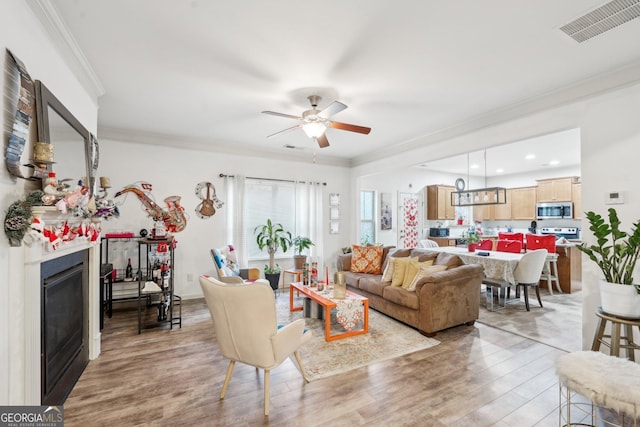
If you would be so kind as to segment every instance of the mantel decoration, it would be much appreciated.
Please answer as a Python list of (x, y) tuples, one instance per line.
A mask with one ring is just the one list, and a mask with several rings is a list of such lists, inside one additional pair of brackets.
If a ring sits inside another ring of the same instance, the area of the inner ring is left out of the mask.
[(126, 193), (131, 192), (136, 195), (144, 206), (147, 213), (158, 224), (153, 230), (157, 232), (153, 237), (163, 237), (157, 234), (159, 224), (168, 232), (180, 232), (184, 230), (187, 224), (187, 219), (184, 212), (184, 208), (180, 204), (181, 196), (170, 196), (165, 198), (164, 201), (167, 205), (168, 209), (166, 210), (154, 202), (152, 194), (152, 185), (146, 182), (142, 182), (139, 188), (136, 183), (126, 187), (116, 193), (114, 197), (116, 198)]
[(637, 261), (640, 256), (640, 219), (633, 224), (629, 233), (620, 230), (621, 223), (614, 208), (608, 208), (608, 223), (602, 216), (591, 211), (586, 213), (586, 217), (590, 224), (589, 228), (596, 239), (596, 244), (580, 244), (575, 246), (597, 264), (603, 274), (603, 278), (600, 282), (600, 289), (602, 309), (606, 312), (615, 315), (631, 318), (640, 318), (640, 284), (635, 284), (633, 275)]
[(34, 169), (32, 177), (25, 177), (22, 173), (21, 168), (21, 159), (29, 134), (29, 128), (33, 114), (34, 94), (34, 84), (26, 69), (25, 65), (8, 49), (6, 49), (8, 56), (16, 67), (20, 76), (20, 86), (15, 117), (11, 134), (10, 134), (5, 156), (6, 166), (11, 175), (20, 178), (33, 180), (46, 177), (47, 169), (40, 166), (41, 162), (37, 165), (30, 164), (24, 165)]
[[(101, 232), (99, 222), (92, 221), (72, 221), (69, 215), (60, 217), (60, 212), (55, 206), (45, 206), (42, 201), (45, 194), (42, 190), (35, 190), (28, 194), (25, 200), (16, 201), (10, 205), (4, 222), (4, 229), (11, 246), (16, 247), (21, 246), (23, 240), (29, 244), (35, 241), (40, 241), (50, 249), (58, 249), (62, 244), (73, 240), (81, 236), (91, 242), (97, 241)], [(48, 213), (56, 216), (48, 220), (42, 217)]]

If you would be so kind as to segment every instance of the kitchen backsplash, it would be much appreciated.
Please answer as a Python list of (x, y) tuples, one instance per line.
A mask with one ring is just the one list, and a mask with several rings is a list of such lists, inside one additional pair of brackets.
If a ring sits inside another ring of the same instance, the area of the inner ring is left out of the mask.
[[(509, 226), (515, 232), (527, 233), (531, 224), (531, 220), (512, 221), (484, 221), (480, 224), (483, 235), (492, 236), (497, 236), (499, 231), (507, 231)], [(428, 238), (429, 234), (429, 228), (434, 227), (449, 228), (449, 237), (459, 237), (470, 228), (470, 224), (461, 225), (457, 225), (457, 221), (450, 221), (427, 221), (423, 230), (422, 238)], [(536, 220), (538, 230), (543, 227), (574, 227), (580, 230), (581, 224), (581, 220), (556, 219), (552, 220)]]

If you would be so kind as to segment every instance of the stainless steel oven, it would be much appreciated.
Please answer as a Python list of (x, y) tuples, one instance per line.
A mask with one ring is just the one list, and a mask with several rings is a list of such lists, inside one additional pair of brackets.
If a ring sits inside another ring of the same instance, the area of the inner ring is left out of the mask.
[(573, 219), (573, 206), (571, 202), (552, 202), (550, 203), (536, 203), (536, 213), (537, 219)]

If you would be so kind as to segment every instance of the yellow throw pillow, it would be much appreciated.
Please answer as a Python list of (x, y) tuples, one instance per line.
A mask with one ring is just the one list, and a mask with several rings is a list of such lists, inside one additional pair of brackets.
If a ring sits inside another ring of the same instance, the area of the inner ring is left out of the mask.
[(447, 269), (447, 265), (433, 265), (429, 266), (425, 266), (420, 268), (412, 281), (407, 289), (409, 291), (415, 291), (417, 283), (422, 279), (431, 275), (436, 272), (443, 271)]
[(392, 281), (391, 286), (402, 286), (404, 279), (406, 267), (411, 260), (416, 258), (401, 257), (403, 258), (395, 258), (394, 265), (395, 263), (392, 277)]
[(389, 257), (386, 268), (385, 269), (381, 280), (384, 282), (389, 282), (392, 280), (395, 267), (395, 260), (398, 258), (393, 257)]
[(418, 258), (412, 258), (410, 262), (406, 265), (405, 276), (403, 280), (402, 286), (404, 289), (408, 289), (414, 278), (418, 272), (421, 267), (425, 267), (433, 265), (433, 260), (429, 260), (421, 262), (418, 261)]
[(353, 251), (350, 271), (352, 272), (372, 274), (382, 274), (382, 262), (383, 246), (363, 246), (353, 245), (352, 250)]

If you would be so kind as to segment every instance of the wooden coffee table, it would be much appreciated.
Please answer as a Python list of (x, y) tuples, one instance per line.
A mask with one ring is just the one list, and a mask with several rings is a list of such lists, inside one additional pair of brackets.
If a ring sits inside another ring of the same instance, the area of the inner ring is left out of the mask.
[(324, 308), (325, 332), (325, 341), (332, 341), (349, 337), (368, 333), (369, 303), (368, 298), (357, 294), (350, 291), (346, 291), (346, 295), (351, 298), (357, 300), (362, 301), (363, 305), (363, 328), (356, 330), (348, 330), (343, 333), (335, 334), (331, 335), (331, 310), (337, 307), (336, 301), (324, 297), (314, 292), (317, 288), (303, 286), (301, 282), (295, 282), (290, 284), (290, 310), (291, 312), (304, 310), (302, 306), (294, 307), (294, 292), (301, 293), (320, 305)]

